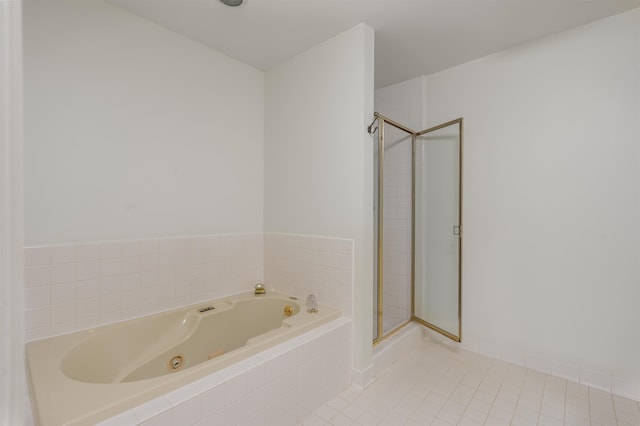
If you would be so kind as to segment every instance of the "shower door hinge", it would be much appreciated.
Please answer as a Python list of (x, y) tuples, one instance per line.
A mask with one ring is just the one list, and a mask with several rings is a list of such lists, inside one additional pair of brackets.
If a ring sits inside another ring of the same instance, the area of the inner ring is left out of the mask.
[(453, 226), (453, 235), (457, 235), (457, 236), (461, 235), (461, 227), (459, 226)]

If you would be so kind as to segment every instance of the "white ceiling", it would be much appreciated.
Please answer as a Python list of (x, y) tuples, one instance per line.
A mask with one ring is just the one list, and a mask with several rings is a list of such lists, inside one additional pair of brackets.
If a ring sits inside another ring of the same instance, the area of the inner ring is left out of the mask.
[(246, 0), (242, 6), (234, 8), (222, 5), (218, 0), (107, 0), (123, 7), (135, 14), (148, 19), (259, 69), (266, 70), (363, 21), (375, 30), (375, 86), (380, 88), (412, 78), (432, 73), (532, 40), (640, 6), (640, 0)]

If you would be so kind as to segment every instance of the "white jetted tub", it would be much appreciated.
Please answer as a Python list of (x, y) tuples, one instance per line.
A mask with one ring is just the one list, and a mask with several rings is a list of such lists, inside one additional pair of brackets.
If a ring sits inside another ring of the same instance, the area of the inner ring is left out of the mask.
[(36, 422), (43, 426), (94, 424), (187, 384), (341, 316), (339, 309), (320, 305), (317, 313), (308, 313), (305, 308), (301, 309), (297, 298), (274, 293), (259, 295), (243, 294), (111, 325), (27, 343), (26, 351), (32, 402)]

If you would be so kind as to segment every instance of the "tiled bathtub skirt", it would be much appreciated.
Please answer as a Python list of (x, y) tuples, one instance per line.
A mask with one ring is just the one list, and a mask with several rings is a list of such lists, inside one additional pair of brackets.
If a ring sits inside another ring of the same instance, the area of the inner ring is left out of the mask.
[(192, 425), (254, 425), (261, 424), (296, 425), (318, 408), (350, 385), (351, 319), (342, 317), (239, 363), (101, 423), (100, 426), (157, 425), (187, 426)]
[(98, 326), (162, 311), (226, 295), (248, 291), (263, 278), (263, 233), (251, 233), (101, 242), (25, 248), (25, 275), (26, 341)]

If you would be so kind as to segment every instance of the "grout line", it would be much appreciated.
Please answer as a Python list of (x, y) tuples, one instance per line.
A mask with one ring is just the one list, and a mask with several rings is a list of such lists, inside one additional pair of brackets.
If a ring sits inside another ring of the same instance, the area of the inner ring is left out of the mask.
[[(506, 422), (513, 425), (516, 420), (516, 413), (520, 402), (533, 402), (526, 405), (526, 412), (532, 411), (531, 416), (523, 419), (539, 424), (542, 420), (544, 401), (550, 402), (552, 409), (557, 404), (563, 407), (563, 413), (558, 420), (554, 415), (550, 417), (564, 425), (568, 422), (569, 388), (576, 383), (565, 379), (469, 351), (450, 353), (445, 353), (446, 346), (438, 341), (421, 341), (411, 350), (402, 356), (392, 365), (393, 369), (382, 377), (378, 389), (388, 389), (392, 384), (385, 386), (387, 379), (402, 388), (401, 398), (391, 407), (386, 415), (393, 412), (403, 398), (415, 393), (415, 387), (422, 382), (430, 387), (415, 409), (404, 412), (396, 411), (394, 413), (407, 417), (408, 421), (417, 421), (413, 416), (420, 405), (432, 395), (437, 395), (442, 399), (443, 395), (435, 391), (441, 386), (448, 384), (443, 390), (452, 389), (442, 404), (432, 412), (432, 423), (442, 424), (444, 420), (440, 417), (445, 406), (451, 401), (456, 391), (461, 391), (463, 384), (474, 388), (457, 422), (461, 422), (473, 400), (478, 396), (483, 384), (489, 383), (494, 387), (497, 383), (497, 392), (484, 391), (492, 396), (491, 402), (483, 401), (490, 406), (480, 423), (484, 425), (491, 425), (490, 414), (496, 403), (500, 394), (513, 386), (513, 391), (504, 395), (517, 395), (511, 418)], [(592, 414), (592, 398), (597, 390), (585, 385), (576, 384), (574, 396), (582, 408), (582, 399), (586, 399), (587, 420), (584, 425), (594, 424), (594, 418)], [(621, 425), (623, 410), (617, 412), (615, 395), (607, 391), (608, 397), (603, 401), (609, 400), (614, 413), (614, 422)], [(414, 365), (418, 365), (416, 354), (427, 354), (421, 358), (433, 368), (412, 370)], [(636, 409), (636, 415), (640, 417), (640, 401), (631, 400), (630, 406)], [(366, 388), (360, 395), (367, 395)], [(414, 375), (408, 374), (412, 371), (416, 371)], [(344, 411), (352, 402), (339, 412)], [(586, 391), (583, 397), (581, 391)], [(428, 388), (422, 387), (423, 392)], [(593, 402), (600, 401), (594, 398)], [(538, 403), (534, 404), (537, 397)], [(371, 411), (362, 410), (366, 413)]]
[(591, 387), (588, 387), (587, 385), (587, 405), (589, 408), (589, 424), (591, 424), (593, 423), (591, 417)]
[(543, 400), (544, 402), (544, 390), (546, 386), (546, 379), (547, 377), (545, 373), (544, 381), (540, 395), (540, 401), (537, 413), (536, 420), (536, 424), (539, 424), (541, 415)]
[[(515, 415), (515, 413), (517, 409), (520, 398), (522, 394), (522, 389), (524, 385), (524, 381), (522, 384), (521, 382), (520, 388), (518, 393), (518, 397), (516, 399), (515, 406), (509, 422), (511, 424), (513, 423)], [(513, 368), (513, 365), (510, 365), (508, 371), (512, 368)]]
[(616, 425), (620, 424), (618, 420), (618, 416), (617, 411), (615, 406), (615, 402), (613, 399), (613, 394), (611, 393), (608, 394), (611, 404), (613, 412)]
[[(485, 378), (490, 368), (486, 368), (483, 375), (475, 389), (471, 397), (471, 399), (467, 406), (463, 412), (463, 416), (472, 400), (478, 392), (480, 385)], [(482, 424), (486, 423), (489, 413), (488, 411), (484, 416), (484, 418)], [(478, 364), (478, 357), (473, 357), (476, 358), (474, 362), (471, 367), (474, 365)], [(490, 407), (489, 412), (491, 409)]]
[(564, 402), (564, 406), (563, 421), (563, 425), (566, 424), (567, 410), (567, 400), (568, 388), (568, 384), (565, 380)]

